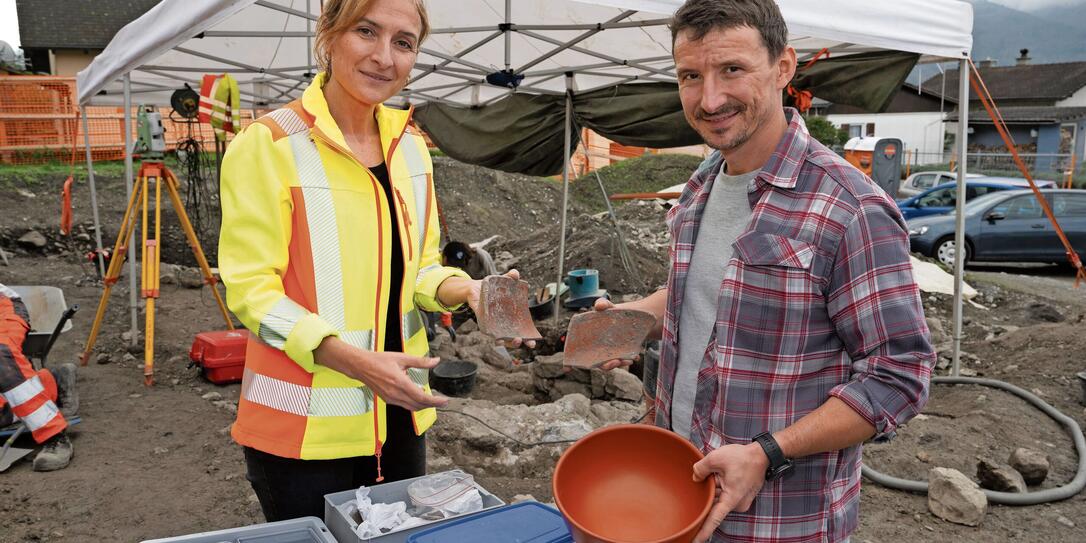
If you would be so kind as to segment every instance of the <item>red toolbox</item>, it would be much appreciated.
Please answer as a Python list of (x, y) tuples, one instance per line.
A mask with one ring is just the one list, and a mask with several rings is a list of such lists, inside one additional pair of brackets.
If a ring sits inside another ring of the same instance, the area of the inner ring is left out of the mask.
[(215, 384), (227, 384), (241, 381), (243, 375), (247, 342), (249, 337), (248, 329), (203, 332), (196, 335), (190, 351), (190, 358), (194, 364), (200, 366), (204, 377)]

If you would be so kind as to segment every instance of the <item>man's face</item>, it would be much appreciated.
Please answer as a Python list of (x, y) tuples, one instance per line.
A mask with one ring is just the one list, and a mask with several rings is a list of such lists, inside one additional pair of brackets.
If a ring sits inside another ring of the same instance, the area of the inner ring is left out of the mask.
[(781, 92), (791, 79), (794, 72), (795, 62), (794, 52), (790, 47), (777, 59), (770, 59), (758, 30), (748, 26), (725, 29), (714, 29), (698, 40), (692, 40), (690, 31), (683, 31), (675, 39), (674, 56), (682, 106), (687, 120), (709, 146), (725, 153), (739, 149), (771, 119), (772, 113), (782, 107)]

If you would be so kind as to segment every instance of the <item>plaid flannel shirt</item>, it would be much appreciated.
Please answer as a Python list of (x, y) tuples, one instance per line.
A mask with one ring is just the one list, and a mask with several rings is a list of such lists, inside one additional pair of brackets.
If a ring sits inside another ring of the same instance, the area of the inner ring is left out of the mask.
[[(912, 275), (906, 226), (892, 199), (863, 174), (810, 136), (799, 113), (788, 108), (789, 128), (748, 191), (753, 214), (747, 228), (735, 239), (720, 289), (716, 321), (698, 373), (690, 440), (705, 453), (727, 444), (747, 444), (759, 433), (780, 431), (817, 408), (833, 396), (841, 399), (876, 428), (876, 437), (890, 438), (897, 427), (919, 412), (926, 401), (931, 370), (935, 360), (917, 286)], [(818, 542), (843, 540), (858, 526), (861, 445), (796, 459), (794, 469), (782, 479), (766, 483), (746, 513), (731, 512), (712, 541), (765, 541)], [(667, 219), (671, 237), (671, 266), (657, 389), (657, 425), (670, 429), (670, 411), (681, 331), (678, 326), (686, 279), (701, 216), (712, 185), (724, 162), (715, 152), (694, 173)]]

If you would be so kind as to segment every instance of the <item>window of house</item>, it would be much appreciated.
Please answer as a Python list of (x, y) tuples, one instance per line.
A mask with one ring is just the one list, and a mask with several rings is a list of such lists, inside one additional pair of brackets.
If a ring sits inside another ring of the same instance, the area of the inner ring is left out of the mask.
[(862, 135), (863, 125), (848, 125), (847, 124), (848, 128), (849, 138), (861, 137)]
[(874, 136), (875, 134), (875, 123), (867, 123), (866, 126), (866, 136)]

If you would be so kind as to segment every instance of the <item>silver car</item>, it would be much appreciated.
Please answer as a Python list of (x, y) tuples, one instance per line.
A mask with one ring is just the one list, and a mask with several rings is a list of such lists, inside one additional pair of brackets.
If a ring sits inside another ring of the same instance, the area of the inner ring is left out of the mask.
[[(906, 178), (899, 187), (898, 194), (899, 199), (909, 198), (938, 185), (957, 180), (957, 173), (948, 171), (927, 171), (913, 173)], [(981, 174), (967, 173), (966, 176), (971, 179), (985, 177)]]

